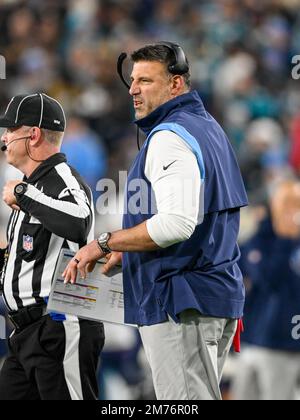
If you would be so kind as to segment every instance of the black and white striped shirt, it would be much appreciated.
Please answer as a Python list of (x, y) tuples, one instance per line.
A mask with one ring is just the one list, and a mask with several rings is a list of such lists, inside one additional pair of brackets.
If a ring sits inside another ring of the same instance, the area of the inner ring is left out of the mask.
[(77, 172), (66, 163), (66, 157), (62, 154), (56, 154), (41, 164), (33, 174), (27, 179), (23, 180), (29, 184), (27, 192), (17, 201), (21, 211), (14, 211), (10, 218), (7, 233), (10, 250), (5, 272), (3, 276), (3, 296), (9, 310), (17, 310), (32, 304), (43, 302), (49, 295), (53, 276), (61, 249), (66, 248), (76, 251), (94, 239), (94, 213), (91, 189), (86, 185)]

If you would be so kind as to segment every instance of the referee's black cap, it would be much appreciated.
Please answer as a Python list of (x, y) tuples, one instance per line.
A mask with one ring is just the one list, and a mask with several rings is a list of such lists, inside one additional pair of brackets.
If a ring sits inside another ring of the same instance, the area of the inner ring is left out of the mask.
[(37, 93), (35, 94), (15, 96), (10, 102), (4, 115), (0, 119), (0, 127), (13, 128), (24, 126), (37, 127), (53, 131), (64, 132), (66, 127), (66, 119), (64, 111), (60, 103), (56, 100), (43, 93)]

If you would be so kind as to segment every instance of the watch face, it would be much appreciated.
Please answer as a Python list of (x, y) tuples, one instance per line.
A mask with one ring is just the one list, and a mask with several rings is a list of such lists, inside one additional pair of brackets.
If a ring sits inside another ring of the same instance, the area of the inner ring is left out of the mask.
[(99, 240), (102, 241), (106, 241), (107, 240), (109, 236), (108, 233), (104, 233), (100, 235)]
[(24, 191), (25, 190), (24, 185), (20, 184), (22, 185), (17, 185), (16, 188), (16, 193), (18, 194), (22, 194)]

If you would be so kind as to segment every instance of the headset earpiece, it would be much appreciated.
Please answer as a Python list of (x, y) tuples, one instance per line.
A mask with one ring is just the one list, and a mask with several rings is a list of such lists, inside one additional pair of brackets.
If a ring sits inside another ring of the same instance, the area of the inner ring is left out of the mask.
[(185, 54), (182, 48), (177, 44), (176, 44), (169, 42), (160, 42), (155, 45), (159, 45), (164, 46), (171, 50), (174, 53), (175, 59), (174, 63), (170, 65), (169, 66), (168, 68), (170, 73), (176, 75), (181, 75), (185, 74), (189, 72), (189, 64)]

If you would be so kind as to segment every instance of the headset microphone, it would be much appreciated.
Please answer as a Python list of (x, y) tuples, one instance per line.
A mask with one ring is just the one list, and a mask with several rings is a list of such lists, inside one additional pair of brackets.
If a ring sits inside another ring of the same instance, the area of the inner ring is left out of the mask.
[(31, 136), (28, 136), (24, 137), (18, 138), (8, 143), (8, 144), (1, 147), (1, 152), (3, 152), (3, 153), (7, 151), (8, 150), (8, 146), (16, 141), (21, 140), (27, 139), (32, 137)]
[(127, 88), (130, 89), (130, 85), (126, 80), (123, 74), (123, 64), (127, 57), (127, 55), (124, 51), (119, 57), (118, 59), (117, 66), (117, 71), (122, 81)]

